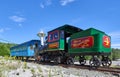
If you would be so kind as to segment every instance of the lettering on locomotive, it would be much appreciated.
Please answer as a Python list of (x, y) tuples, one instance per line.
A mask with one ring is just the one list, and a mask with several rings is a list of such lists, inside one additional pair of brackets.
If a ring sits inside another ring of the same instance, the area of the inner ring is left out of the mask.
[(89, 48), (93, 46), (94, 44), (94, 37), (92, 36), (86, 36), (88, 37), (84, 37), (71, 40), (71, 48)]
[(54, 43), (49, 44), (49, 48), (58, 48), (59, 44), (58, 42), (54, 42)]
[(107, 36), (103, 36), (103, 46), (107, 48), (110, 48), (110, 44), (111, 46), (110, 42), (110, 38)]

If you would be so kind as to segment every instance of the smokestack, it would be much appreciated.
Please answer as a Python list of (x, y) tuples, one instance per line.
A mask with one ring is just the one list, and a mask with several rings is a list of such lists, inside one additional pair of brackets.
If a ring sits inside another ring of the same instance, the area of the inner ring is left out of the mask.
[(41, 30), (37, 35), (39, 37), (40, 37), (42, 47), (44, 45), (44, 41), (45, 33)]

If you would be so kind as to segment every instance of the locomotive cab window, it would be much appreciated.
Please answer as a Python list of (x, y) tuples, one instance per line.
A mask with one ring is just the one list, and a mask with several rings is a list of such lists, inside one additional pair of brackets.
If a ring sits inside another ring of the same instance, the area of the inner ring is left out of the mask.
[(58, 32), (55, 32), (54, 34), (54, 38), (55, 40), (58, 39)]
[(61, 31), (61, 35), (60, 33), (61, 39), (64, 39), (64, 31)]
[(70, 38), (71, 37), (69, 37), (66, 38), (66, 42), (67, 44)]
[(59, 38), (59, 31), (57, 30), (55, 31), (54, 31), (50, 33), (49, 32), (49, 36), (48, 41), (50, 42), (57, 41)]
[(54, 40), (53, 39), (53, 34), (50, 34), (49, 37), (50, 41)]

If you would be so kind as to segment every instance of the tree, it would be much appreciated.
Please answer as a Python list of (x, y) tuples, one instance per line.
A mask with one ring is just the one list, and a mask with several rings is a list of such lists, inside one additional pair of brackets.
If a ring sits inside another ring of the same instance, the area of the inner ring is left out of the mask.
[(10, 55), (10, 47), (17, 45), (15, 44), (4, 43), (0, 43), (0, 56)]
[(120, 58), (120, 49), (112, 49), (112, 60), (115, 60)]

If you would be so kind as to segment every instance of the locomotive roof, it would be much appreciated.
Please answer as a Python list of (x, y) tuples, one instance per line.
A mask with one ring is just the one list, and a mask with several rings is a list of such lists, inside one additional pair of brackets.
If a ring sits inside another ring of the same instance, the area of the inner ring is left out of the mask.
[(62, 30), (66, 32), (67, 34), (67, 36), (69, 36), (73, 34), (84, 30), (77, 27), (70, 25), (66, 24), (64, 25), (59, 27), (53, 30), (48, 32), (48, 33), (53, 31), (56, 30)]

